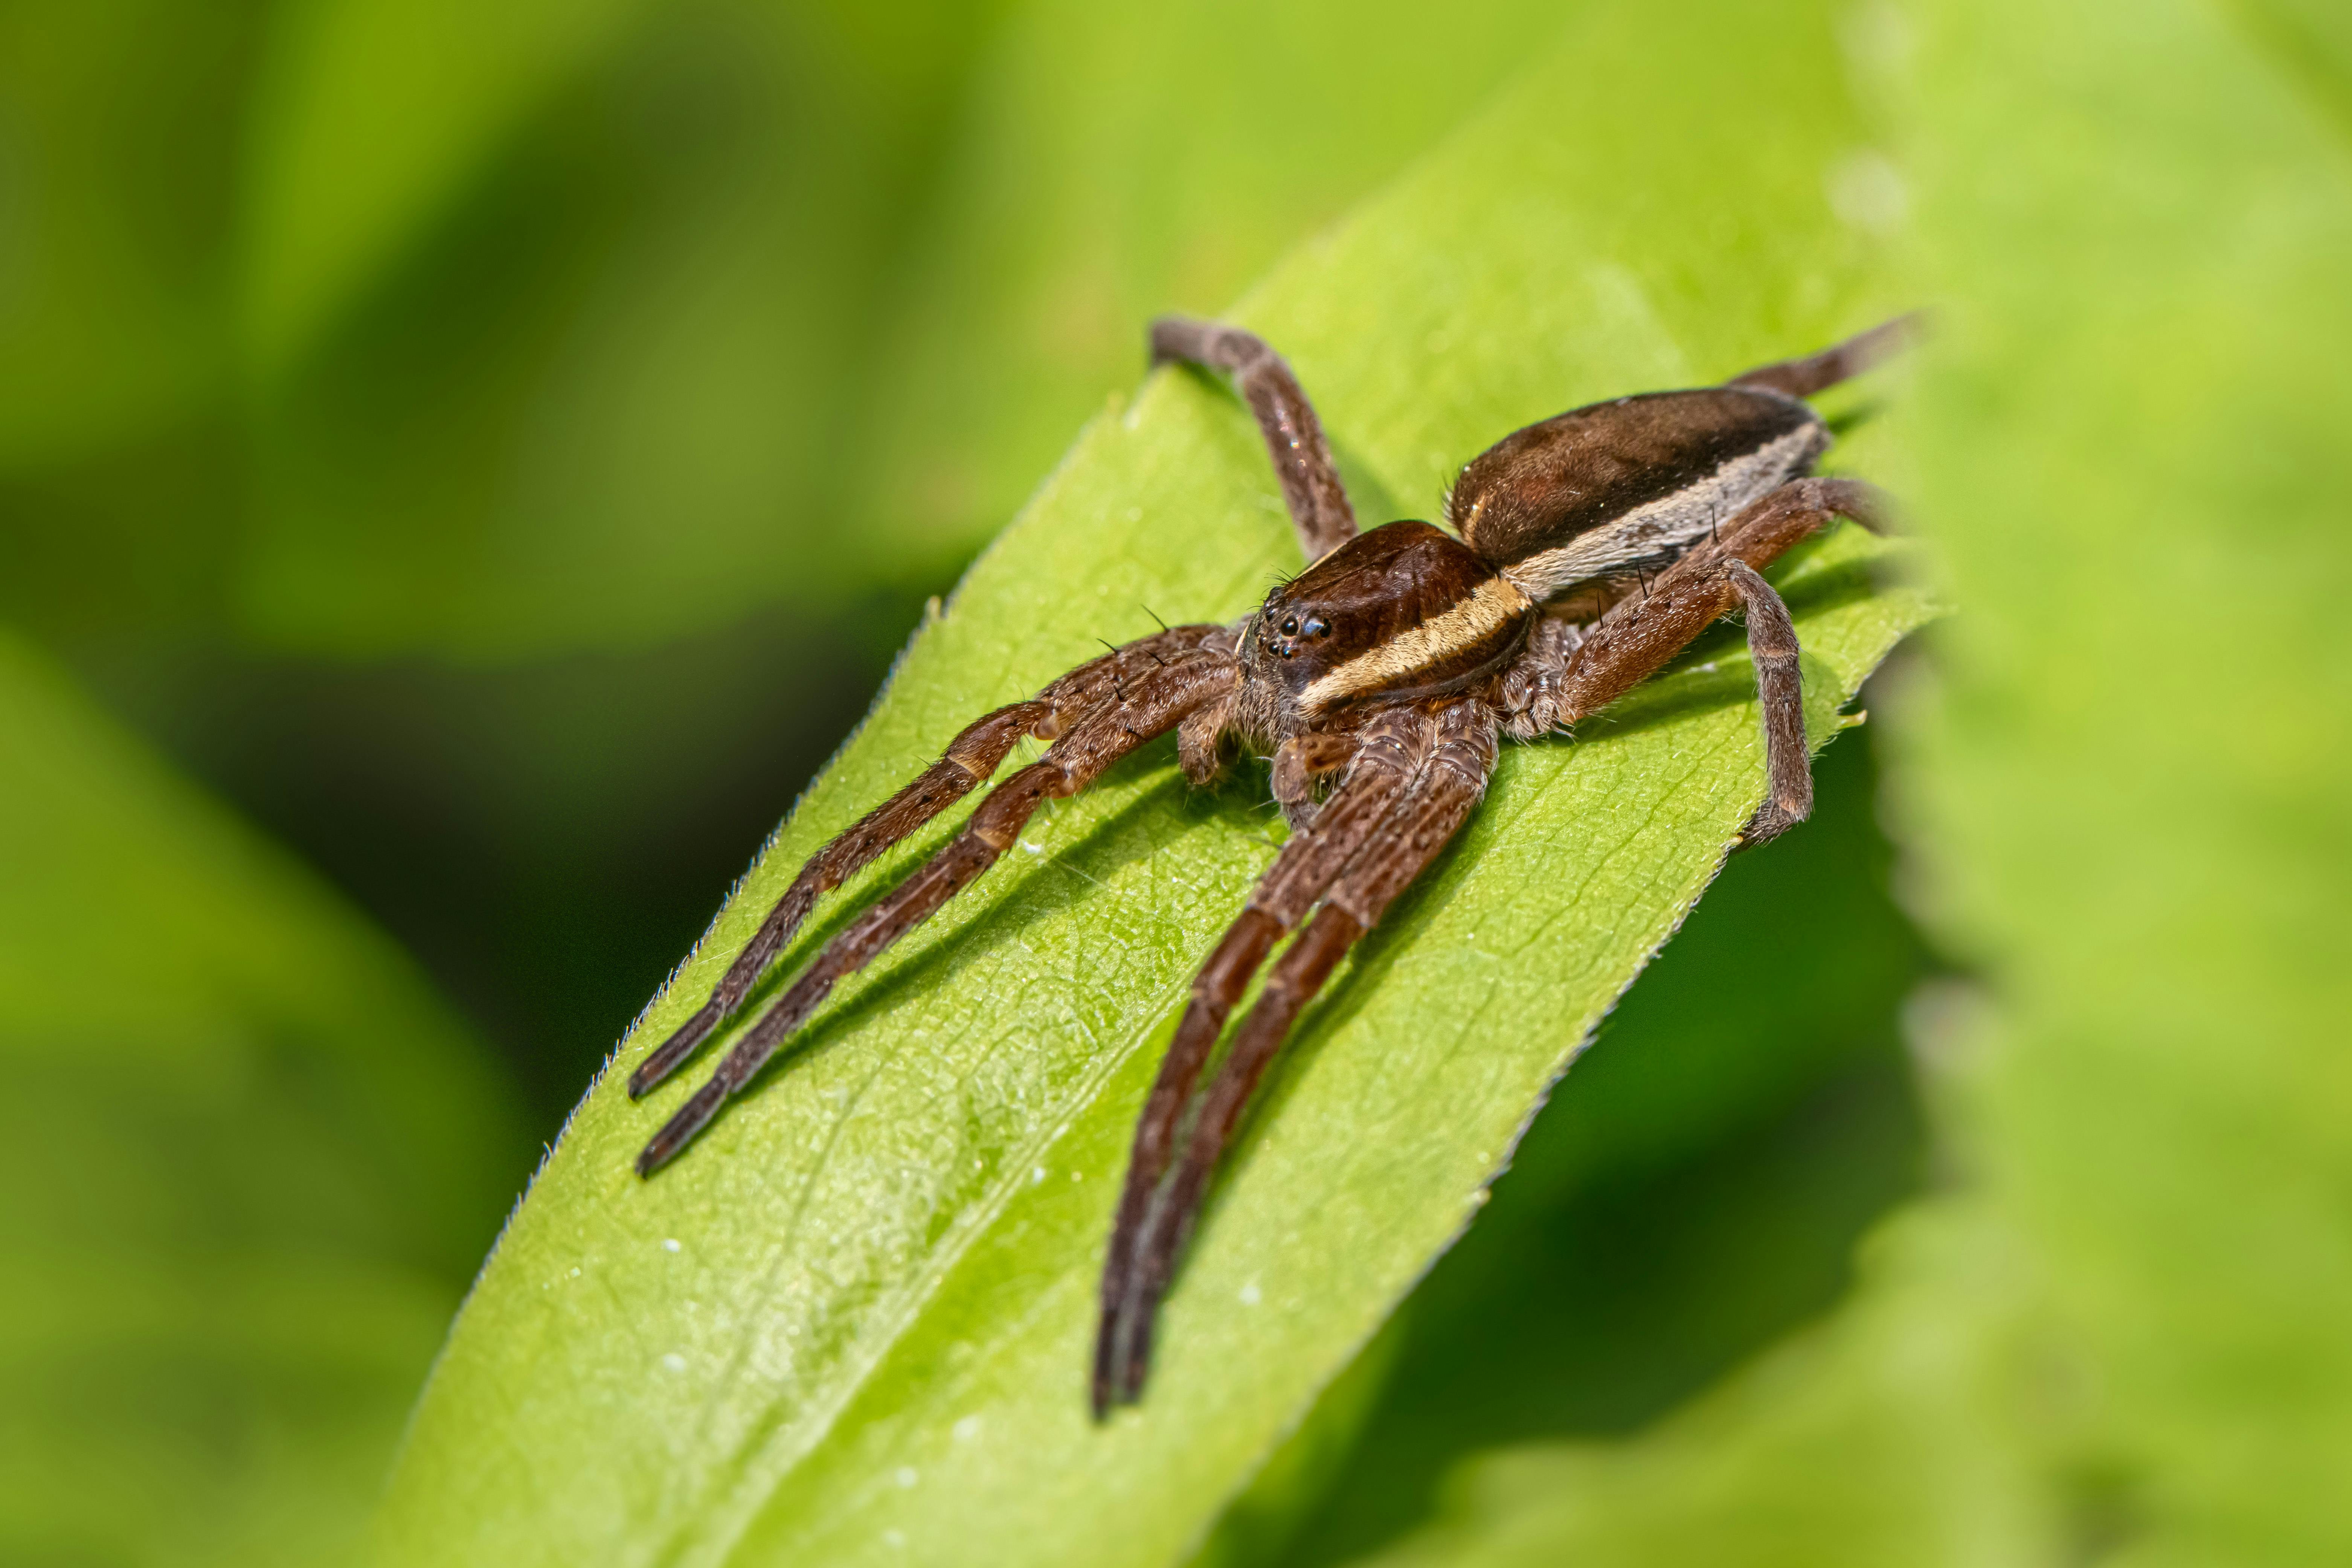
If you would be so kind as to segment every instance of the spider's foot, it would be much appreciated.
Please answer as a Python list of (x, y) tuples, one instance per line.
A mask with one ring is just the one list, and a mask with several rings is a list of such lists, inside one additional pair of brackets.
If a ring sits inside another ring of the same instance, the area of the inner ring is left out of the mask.
[(1149, 1370), (1153, 1327), (1158, 1307), (1157, 1296), (1132, 1289), (1116, 1307), (1107, 1307), (1100, 1325), (1091, 1395), (1092, 1412), (1097, 1423), (1107, 1422), (1116, 1408), (1139, 1404)]
[(1766, 843), (1803, 821), (1807, 814), (1790, 812), (1777, 802), (1767, 800), (1758, 810), (1735, 841), (1734, 848), (1748, 848)]
[(682, 1107), (643, 1150), (635, 1164), (640, 1177), (648, 1176), (672, 1159), (698, 1136), (716, 1115), (729, 1095), (730, 1086), (723, 1076), (715, 1076)]
[(725, 1012), (715, 995), (690, 1017), (630, 1075), (626, 1089), (631, 1099), (640, 1099), (682, 1066), (718, 1026)]

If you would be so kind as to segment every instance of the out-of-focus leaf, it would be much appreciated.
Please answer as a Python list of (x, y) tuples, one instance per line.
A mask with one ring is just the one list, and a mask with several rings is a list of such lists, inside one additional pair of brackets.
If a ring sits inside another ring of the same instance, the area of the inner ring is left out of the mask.
[(1132, 379), (1142, 351), (1139, 323), (1162, 310), (1219, 309), (1304, 235), (1321, 227), (1455, 123), (1562, 24), (1563, 7), (1548, 0), (1482, 0), (1440, 8), (1397, 0), (1299, 0), (1276, 6), (1233, 0), (1166, 8), (1035, 0), (1017, 10), (977, 75), (960, 127), (944, 195), (909, 247), (908, 296), (893, 317), (869, 416), (871, 538), (883, 571), (961, 557), (1014, 511), (1066, 443), (1067, 432)]
[(235, 348), (221, 303), (234, 260), (230, 170), (237, 143), (236, 106), (259, 26), (255, 5), (31, 3), (0, 8), (0, 618), (50, 629), (185, 623), (220, 615), (236, 544), (234, 430), (222, 412), (236, 385)]
[[(1873, 1247), (1869, 1285), (1821, 1336), (1781, 1352), (1662, 1430), (1617, 1445), (1498, 1452), (1459, 1474), (1449, 1516), (1382, 1563), (2339, 1563), (2352, 1547), (2345, 1471), (2352, 1446), (2352, 1165), (2341, 1131), (2352, 1110), (2344, 1036), (2352, 754), (2337, 716), (2352, 696), (2352, 659), (2325, 630), (2352, 557), (2340, 346), (2352, 339), (2352, 180), (2338, 125), (2274, 47), (2260, 53), (2200, 6), (2117, 4), (2064, 10), (1937, 4), (1881, 37), (1916, 47), (1916, 192), (1943, 324), (1915, 411), (1922, 518), (1940, 537), (1966, 613), (1948, 628), (1931, 704), (1909, 716), (1903, 788), (1923, 910), (1943, 941), (1983, 972), (1981, 993), (1932, 992), (1916, 1008), (1918, 1046), (1944, 1079), (1942, 1129), (1967, 1189), (1905, 1215)], [(2134, 659), (2161, 606), (2158, 659)]]
[(426, 648), (479, 658), (637, 645), (730, 620), (757, 604), (830, 604), (871, 573), (844, 512), (867, 483), (845, 451), (898, 242), (986, 7), (910, 0), (878, 10), (719, 0), (662, 12), (475, 156), (480, 165), (299, 362), (270, 382), (259, 415), (258, 515), (241, 590), (247, 628), (268, 643), (343, 655)]
[(2302, 85), (2324, 110), (2335, 116), (2340, 132), (2352, 132), (2352, 12), (2327, 0), (2243, 0), (2234, 10), (2244, 30), (2272, 51), (2273, 62), (2291, 80)]
[[(1750, 679), (1730, 633), (1575, 743), (1514, 749), (1465, 841), (1371, 940), (1303, 1029), (1171, 1300), (1150, 1400), (1103, 1429), (1086, 1417), (1084, 1379), (1096, 1267), (1131, 1121), (1192, 969), (1272, 853), (1251, 786), (1189, 795), (1160, 749), (1034, 826), (1009, 865), (839, 995), (808, 1037), (678, 1165), (641, 1184), (629, 1162), (687, 1085), (633, 1106), (614, 1070), (590, 1094), (494, 1258), (426, 1392), (381, 1522), (389, 1559), (441, 1562), (1167, 1562), (1192, 1542), (1469, 1215), (1547, 1083), (1705, 886), (1761, 787)], [(1872, 237), (1832, 214), (1823, 180), (1861, 142), (1823, 12), (1673, 16), (1631, 6), (1597, 11), (1497, 109), (1269, 281), (1239, 312), (1282, 345), (1316, 391), (1371, 513), (1428, 496), (1467, 455), (1512, 426), (1591, 396), (1714, 376), (1842, 334), (1891, 311)], [(803, 857), (979, 712), (1152, 622), (1239, 614), (1294, 554), (1256, 435), (1226, 395), (1187, 374), (1155, 377), (1129, 412), (1099, 421), (910, 650), (885, 702), (807, 799), (615, 1064), (624, 1068), (692, 1006)], [(1917, 591), (1873, 586), (1885, 547), (1847, 530), (1788, 563), (1820, 726), (1927, 606)], [(899, 872), (944, 826), (877, 871)]]
[(479, 182), (522, 122), (620, 38), (641, 8), (636, 0), (295, 0), (274, 12), (268, 69), (255, 104), (251, 163), (245, 204), (244, 329), (250, 361), (267, 375), (301, 358), (322, 332)]
[(230, 347), (215, 304), (229, 263), (230, 234), (222, 169), (204, 167), (208, 152), (224, 160), (235, 130), (229, 107), (255, 26), (251, 5), (187, 5), (149, 2), (110, 5), (18, 5), (0, 13), (0, 473), (74, 459), (110, 441), (142, 437), (222, 393), (232, 378)]
[(1878, 1568), (1890, 1563), (2064, 1562), (2032, 1518), (2021, 1519), (2018, 1475), (2002, 1467), (2013, 1437), (1979, 1380), (1994, 1361), (1984, 1328), (2008, 1285), (2006, 1260), (1981, 1228), (1924, 1224), (1964, 1217), (1933, 1209), (1907, 1214), (1871, 1247), (1862, 1290), (1832, 1322), (1776, 1350), (1664, 1424), (1626, 1441), (1535, 1444), (1496, 1450), (1462, 1467), (1449, 1480), (1440, 1519), (1401, 1544), (1358, 1562), (1381, 1568), (1545, 1568), (1566, 1562), (1611, 1568), (1713, 1563), (1786, 1568)]
[[(1954, 627), (1948, 683), (1908, 778), (1937, 930), (1994, 983), (1979, 1133), (1994, 1189), (2042, 1274), (2066, 1343), (2028, 1391), (2052, 1432), (2052, 1505), (2067, 1531), (2114, 1540), (2135, 1561), (2338, 1562), (2352, 1552), (2352, 1057), (2343, 1047), (2352, 982), (2340, 952), (2352, 921), (2351, 652), (2326, 632), (2352, 565), (2352, 404), (2340, 362), (2352, 331), (2352, 170), (2341, 121), (2196, 5), (2112, 3), (2050, 15), (2021, 5), (1932, 6), (1920, 64), (1922, 232), (1954, 304), (1948, 354), (1921, 410), (1923, 499), (1972, 616)], [(2177, 608), (2145, 676), (2126, 676), (2118, 652)]]
[(10, 636), (0, 639), (0, 1054), (9, 1089), (0, 1117), (0, 1556), (13, 1562), (311, 1563), (349, 1542), (378, 1486), (410, 1395), (516, 1172), (502, 1092), (407, 964), (345, 908), (110, 725), (39, 656)]

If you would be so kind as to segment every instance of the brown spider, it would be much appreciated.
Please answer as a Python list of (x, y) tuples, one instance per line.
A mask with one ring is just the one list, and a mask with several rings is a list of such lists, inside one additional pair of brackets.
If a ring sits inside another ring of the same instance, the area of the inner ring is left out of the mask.
[[(1097, 1417), (1140, 1395), (1158, 1309), (1238, 1118), (1298, 1015), (1346, 954), (1469, 818), (1495, 763), (1499, 736), (1532, 740), (1591, 714), (1656, 670), (1719, 616), (1744, 609), (1761, 707), (1768, 791), (1740, 842), (1761, 843), (1809, 816), (1812, 798), (1795, 634), (1785, 605), (1758, 570), (1834, 516), (1880, 528), (1884, 498), (1861, 481), (1802, 477), (1832, 439), (1804, 397), (1857, 374), (1901, 345), (1911, 323), (1898, 319), (1815, 355), (1759, 368), (1717, 387), (1628, 396), (1570, 411), (1509, 435), (1464, 468), (1445, 503), (1453, 534), (1423, 521), (1395, 521), (1360, 534), (1317, 416), (1287, 364), (1260, 338), (1232, 326), (1167, 317), (1151, 327), (1151, 355), (1230, 372), (1261, 426), (1309, 565), (1235, 625), (1183, 625), (1126, 645), (968, 726), (924, 773), (812, 857), (701, 1008), (632, 1073), (628, 1092), (640, 1097), (676, 1070), (740, 1005), (820, 897), (989, 778), (1024, 735), (1052, 744), (988, 795), (956, 837), (829, 942), (643, 1151), (636, 1169), (647, 1175), (678, 1153), (807, 1020), (838, 980), (872, 961), (996, 862), (1042, 801), (1083, 790), (1116, 761), (1172, 728), (1187, 777), (1206, 784), (1220, 773), (1230, 740), (1272, 757), (1272, 787), (1294, 831), (1193, 981), (1190, 1002), (1144, 1108), (1104, 1268), (1091, 1398)], [(1277, 943), (1301, 925), (1214, 1073), (1202, 1079), (1228, 1016)]]

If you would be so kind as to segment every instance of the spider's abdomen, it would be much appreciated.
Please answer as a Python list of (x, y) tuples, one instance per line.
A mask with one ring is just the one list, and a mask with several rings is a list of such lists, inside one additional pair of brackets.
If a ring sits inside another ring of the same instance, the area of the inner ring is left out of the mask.
[(1462, 542), (1424, 521), (1399, 521), (1369, 531), (1332, 552), (1271, 595), (1256, 617), (1244, 658), (1255, 674), (1287, 692), (1298, 718), (1310, 725), (1335, 710), (1455, 690), (1492, 673), (1518, 649), (1536, 607), (1521, 590)]
[(1664, 566), (1744, 505), (1804, 471), (1831, 443), (1828, 429), (1806, 404), (1776, 391), (1730, 386), (1634, 395), (1575, 409), (1509, 435), (1465, 467), (1451, 496), (1448, 516), (1472, 548), (1533, 597), (1541, 599), (1578, 583)]

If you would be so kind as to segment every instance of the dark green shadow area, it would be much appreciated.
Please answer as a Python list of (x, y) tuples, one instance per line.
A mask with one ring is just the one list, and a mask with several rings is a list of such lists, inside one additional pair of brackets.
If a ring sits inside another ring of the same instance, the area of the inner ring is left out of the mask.
[[(1477, 1224), (1438, 1264), (1376, 1350), (1394, 1363), (1347, 1457), (1278, 1559), (1299, 1568), (1342, 1563), (1379, 1548), (1428, 1518), (1441, 1478), (1454, 1462), (1480, 1448), (1536, 1440), (1604, 1440), (1639, 1431), (1837, 1300), (1850, 1282), (1853, 1246), (1875, 1219), (1919, 1186), (1924, 1131), (1898, 1031), (1897, 1007), (1928, 964), (1922, 943), (1886, 894), (1890, 851), (1873, 817), (1875, 770), (1867, 740), (1854, 735), (1822, 754), (1816, 819), (1768, 847), (1735, 858), (1682, 931), (1631, 992), (1538, 1118)], [(1262, 1562), (1271, 1537), (1253, 1521), (1244, 1530)]]

